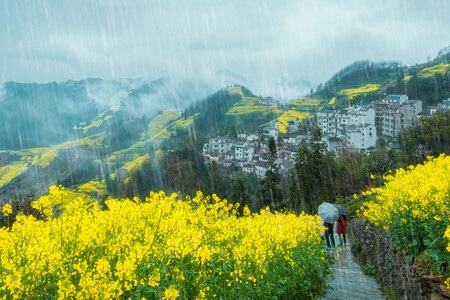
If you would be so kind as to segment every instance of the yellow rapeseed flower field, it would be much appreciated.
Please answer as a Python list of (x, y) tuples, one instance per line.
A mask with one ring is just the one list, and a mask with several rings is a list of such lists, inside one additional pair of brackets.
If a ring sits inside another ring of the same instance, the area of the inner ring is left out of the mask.
[[(42, 221), (19, 213), (11, 228), (0, 228), (0, 297), (8, 299), (119, 299), (260, 299), (273, 298), (296, 299), (314, 298), (324, 293), (331, 260), (324, 248), (319, 217), (303, 214), (299, 216), (290, 212), (273, 212), (268, 209), (253, 214), (245, 207), (243, 216), (238, 215), (238, 207), (214, 195), (206, 196), (199, 192), (192, 198), (180, 199), (177, 194), (167, 195), (162, 192), (153, 192), (145, 199), (109, 199), (105, 201), (106, 209), (102, 209), (95, 201), (86, 196), (53, 186), (48, 194), (33, 202), (32, 206), (43, 214)], [(9, 207), (3, 207), (3, 213), (10, 214)]]
[(429, 157), (427, 161), (416, 166), (410, 166), (406, 169), (398, 169), (392, 174), (385, 177), (385, 186), (372, 189), (362, 194), (367, 200), (361, 210), (363, 215), (372, 223), (388, 231), (399, 248), (406, 253), (407, 257), (411, 259), (416, 256), (425, 255), (430, 260), (429, 272), (450, 275), (450, 270), (447, 265), (450, 258), (449, 252), (450, 226), (450, 156), (442, 155), (436, 158)]

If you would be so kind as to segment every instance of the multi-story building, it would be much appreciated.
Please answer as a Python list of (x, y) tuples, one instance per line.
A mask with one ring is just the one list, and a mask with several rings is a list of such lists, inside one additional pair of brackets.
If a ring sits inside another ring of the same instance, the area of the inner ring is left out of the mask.
[(353, 148), (361, 150), (362, 152), (366, 152), (371, 150), (375, 148), (376, 144), (376, 139), (377, 135), (375, 126), (371, 124), (361, 124), (357, 125), (352, 125), (348, 126), (346, 131), (342, 138), (347, 142), (346, 144)]
[(328, 151), (337, 151), (344, 147), (350, 147), (365, 151), (368, 149), (376, 146), (375, 111), (373, 108), (366, 106), (360, 106), (338, 110), (325, 110), (317, 113), (317, 125), (321, 128), (323, 136), (327, 141)]
[(376, 113), (375, 124), (377, 129), (377, 133), (381, 136), (389, 138), (397, 138), (400, 131), (406, 127), (416, 125), (418, 120), (418, 116), (422, 111), (422, 101), (418, 100), (409, 100), (406, 95), (390, 95), (381, 101), (373, 104)]
[(317, 113), (317, 124), (322, 130), (323, 135), (332, 137), (339, 136), (341, 132), (346, 130), (347, 127), (353, 125), (366, 124), (370, 124), (375, 125), (375, 109), (365, 106), (359, 106), (345, 109), (337, 110), (324, 110)]

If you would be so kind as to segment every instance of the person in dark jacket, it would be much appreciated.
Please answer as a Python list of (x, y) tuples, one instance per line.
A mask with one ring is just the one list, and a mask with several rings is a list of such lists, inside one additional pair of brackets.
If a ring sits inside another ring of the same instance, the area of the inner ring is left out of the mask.
[(323, 225), (326, 229), (325, 231), (325, 235), (326, 243), (328, 248), (335, 248), (334, 229), (334, 223), (324, 222)]
[(347, 216), (343, 215), (339, 215), (337, 222), (336, 231), (337, 235), (338, 233), (340, 244), (340, 246), (346, 246), (346, 240), (347, 222)]

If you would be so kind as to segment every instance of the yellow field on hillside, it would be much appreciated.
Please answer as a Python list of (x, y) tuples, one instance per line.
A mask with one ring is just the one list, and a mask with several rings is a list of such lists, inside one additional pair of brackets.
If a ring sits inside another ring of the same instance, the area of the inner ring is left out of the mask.
[(346, 95), (350, 100), (354, 100), (357, 96), (366, 94), (368, 93), (377, 91), (380, 87), (382, 85), (378, 84), (368, 84), (355, 88), (346, 89), (339, 91), (342, 93)]
[(0, 187), (3, 187), (14, 179), (21, 174), (27, 171), (28, 167), (28, 162), (18, 161), (13, 162), (13, 163), (0, 167)]
[(262, 105), (262, 103), (260, 99), (256, 97), (242, 97), (242, 100), (238, 102), (232, 107), (231, 107), (227, 113), (227, 115), (242, 115), (254, 113), (262, 113), (273, 112), (276, 110), (276, 106), (272, 105), (270, 106), (266, 105)]
[(78, 140), (68, 141), (54, 146), (54, 149), (59, 150), (61, 150), (73, 148), (79, 146), (86, 146), (90, 148), (100, 148), (105, 137), (105, 133), (101, 132)]
[(302, 97), (288, 102), (288, 105), (292, 106), (301, 107), (314, 107), (319, 106), (322, 102), (322, 100), (318, 99), (308, 98)]
[(225, 114), (230, 115), (242, 115), (254, 113), (266, 113), (277, 110), (274, 106), (234, 106)]
[(142, 156), (139, 156), (133, 160), (129, 162), (126, 163), (123, 168), (130, 172), (133, 170), (137, 169), (142, 166), (143, 163), (150, 158), (149, 154), (146, 154)]
[(436, 74), (445, 74), (450, 68), (450, 64), (446, 64), (443, 63), (427, 68), (424, 69), (419, 72), (418, 75), (423, 78), (426, 78), (434, 76)]
[(81, 193), (90, 194), (102, 194), (106, 193), (105, 181), (104, 180), (100, 181), (92, 180), (90, 181), (85, 183), (81, 185), (77, 188), (77, 192)]
[(305, 112), (301, 112), (294, 110), (291, 110), (284, 112), (281, 116), (277, 118), (277, 123), (279, 127), (279, 130), (282, 134), (286, 134), (287, 132), (288, 125), (288, 121), (295, 120), (301, 121), (303, 119), (311, 117), (310, 113)]

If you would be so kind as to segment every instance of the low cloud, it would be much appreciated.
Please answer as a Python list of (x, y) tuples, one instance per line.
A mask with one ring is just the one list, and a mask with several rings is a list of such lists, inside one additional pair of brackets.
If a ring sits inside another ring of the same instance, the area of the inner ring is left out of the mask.
[(204, 0), (182, 1), (142, 1), (124, 2), (116, 0), (82, 1), (3, 1), (0, 5), (0, 18), (7, 24), (0, 29), (0, 38), (4, 41), (0, 46), (0, 81), (45, 82), (94, 77), (109, 79), (145, 77), (151, 79), (170, 76), (212, 78), (218, 71), (228, 69), (260, 87), (277, 82), (323, 82), (345, 65), (361, 59), (380, 60), (396, 60), (408, 65), (425, 61), (450, 44), (448, 37), (450, 2), (445, 0), (428, 1), (382, 0), (375, 3), (356, 1), (272, 1)]

